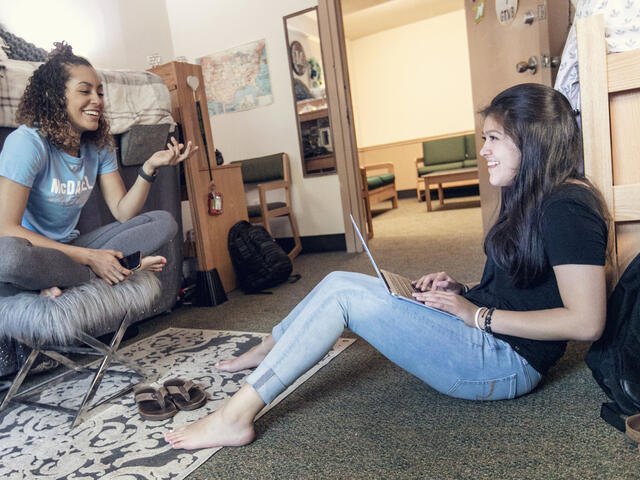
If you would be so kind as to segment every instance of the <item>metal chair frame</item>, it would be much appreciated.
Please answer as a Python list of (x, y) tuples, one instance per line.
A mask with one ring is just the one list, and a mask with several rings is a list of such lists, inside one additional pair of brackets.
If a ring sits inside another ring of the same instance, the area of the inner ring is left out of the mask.
[[(118, 329), (108, 345), (83, 332), (76, 332), (74, 337), (89, 347), (75, 346), (56, 346), (46, 345), (35, 347), (29, 346), (33, 349), (27, 359), (16, 375), (0, 407), (0, 413), (12, 402), (57, 411), (72, 416), (71, 428), (90, 418), (91, 414), (98, 413), (97, 407), (112, 401), (131, 391), (140, 382), (132, 382), (106, 398), (91, 404), (106, 373), (125, 376), (131, 379), (137, 376), (140, 381), (148, 382), (153, 381), (136, 363), (120, 355), (117, 351), (126, 330), (132, 324), (128, 312), (123, 318)], [(29, 400), (29, 398), (78, 375), (94, 373), (89, 387), (77, 409), (68, 408), (50, 404)], [(68, 370), (18, 393), (21, 386), (40, 353), (62, 364)], [(84, 366), (66, 357), (61, 353), (68, 353), (103, 356), (98, 367)], [(133, 371), (119, 371), (108, 368), (113, 363), (120, 363)]]

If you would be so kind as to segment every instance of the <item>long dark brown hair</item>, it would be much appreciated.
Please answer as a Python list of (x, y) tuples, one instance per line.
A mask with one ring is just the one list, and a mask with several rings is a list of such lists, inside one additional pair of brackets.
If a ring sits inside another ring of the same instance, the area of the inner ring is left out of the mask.
[(581, 172), (582, 160), (582, 138), (572, 107), (566, 98), (556, 90), (540, 84), (520, 84), (503, 91), (493, 99), (490, 105), (480, 112), (485, 118), (489, 116), (501, 123), (507, 136), (514, 142), (521, 154), (521, 164), (511, 186), (501, 188), (501, 204), (498, 219), (486, 236), (484, 244), (485, 253), (492, 258), (499, 267), (507, 272), (517, 287), (524, 288), (536, 283), (547, 265), (541, 235), (541, 217), (543, 203), (559, 185), (571, 182), (581, 185), (593, 195), (598, 212), (607, 223), (609, 215), (601, 194)]
[[(65, 43), (54, 43), (55, 47), (49, 55), (48, 60), (36, 69), (30, 78), (19, 104), (16, 115), (16, 119), (18, 123), (37, 128), (57, 148), (62, 150), (78, 148), (77, 140), (73, 133), (73, 128), (67, 112), (66, 103), (66, 85), (70, 77), (68, 66), (85, 66), (93, 68), (87, 59), (73, 54), (71, 46)], [(95, 144), (99, 148), (113, 148), (113, 140), (109, 132), (109, 124), (102, 114), (97, 130), (82, 132), (81, 141)]]

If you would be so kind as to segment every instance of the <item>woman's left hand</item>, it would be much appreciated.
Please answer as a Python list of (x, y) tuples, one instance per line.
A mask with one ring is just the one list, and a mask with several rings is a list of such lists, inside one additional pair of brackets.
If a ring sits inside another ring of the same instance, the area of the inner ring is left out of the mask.
[(158, 168), (165, 166), (173, 166), (187, 159), (198, 150), (199, 146), (194, 146), (189, 140), (185, 148), (184, 144), (180, 143), (173, 137), (171, 137), (171, 141), (167, 145), (167, 149), (154, 153), (144, 164), (149, 167), (148, 170), (152, 170), (151, 174)]
[(478, 307), (474, 304), (459, 294), (448, 291), (436, 290), (430, 290), (423, 292), (414, 292), (413, 297), (417, 300), (429, 306), (449, 313), (463, 320), (466, 325), (475, 329), (474, 319), (475, 313)]

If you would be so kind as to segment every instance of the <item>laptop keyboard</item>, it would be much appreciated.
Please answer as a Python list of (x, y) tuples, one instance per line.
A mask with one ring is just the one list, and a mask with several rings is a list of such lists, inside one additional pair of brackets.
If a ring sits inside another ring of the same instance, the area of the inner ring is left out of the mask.
[(388, 284), (392, 293), (408, 298), (413, 299), (412, 295), (415, 291), (409, 279), (401, 275), (397, 274), (387, 271), (380, 269), (381, 272)]

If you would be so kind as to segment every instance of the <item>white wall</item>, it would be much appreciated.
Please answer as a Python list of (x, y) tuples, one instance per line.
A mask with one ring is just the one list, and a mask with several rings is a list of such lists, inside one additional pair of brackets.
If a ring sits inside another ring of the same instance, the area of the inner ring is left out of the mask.
[[(283, 20), (284, 16), (317, 5), (316, 0), (202, 0), (166, 0), (167, 10), (175, 55), (184, 56), (192, 63), (197, 58), (265, 38), (273, 99), (272, 105), (246, 111), (215, 115), (211, 119), (215, 147), (221, 151), (226, 162), (260, 156), (283, 151), (290, 155), (293, 187), (292, 192), (294, 209), (301, 236), (344, 233), (338, 176), (334, 175), (304, 178), (302, 174), (294, 101), (291, 84)], [(287, 235), (289, 230), (277, 228), (276, 236)]]
[(74, 48), (74, 53), (87, 57), (97, 69), (147, 69), (147, 56), (156, 53), (160, 54), (164, 62), (173, 60), (174, 56), (165, 1), (157, 0), (29, 0), (11, 1), (5, 0), (0, 3), (0, 21), (8, 31), (48, 51), (53, 48), (53, 42), (64, 40)]
[(424, 20), (357, 39), (347, 43), (348, 62), (353, 101), (357, 139), (359, 148), (474, 129), (474, 121), (465, 16), (464, 9)]

